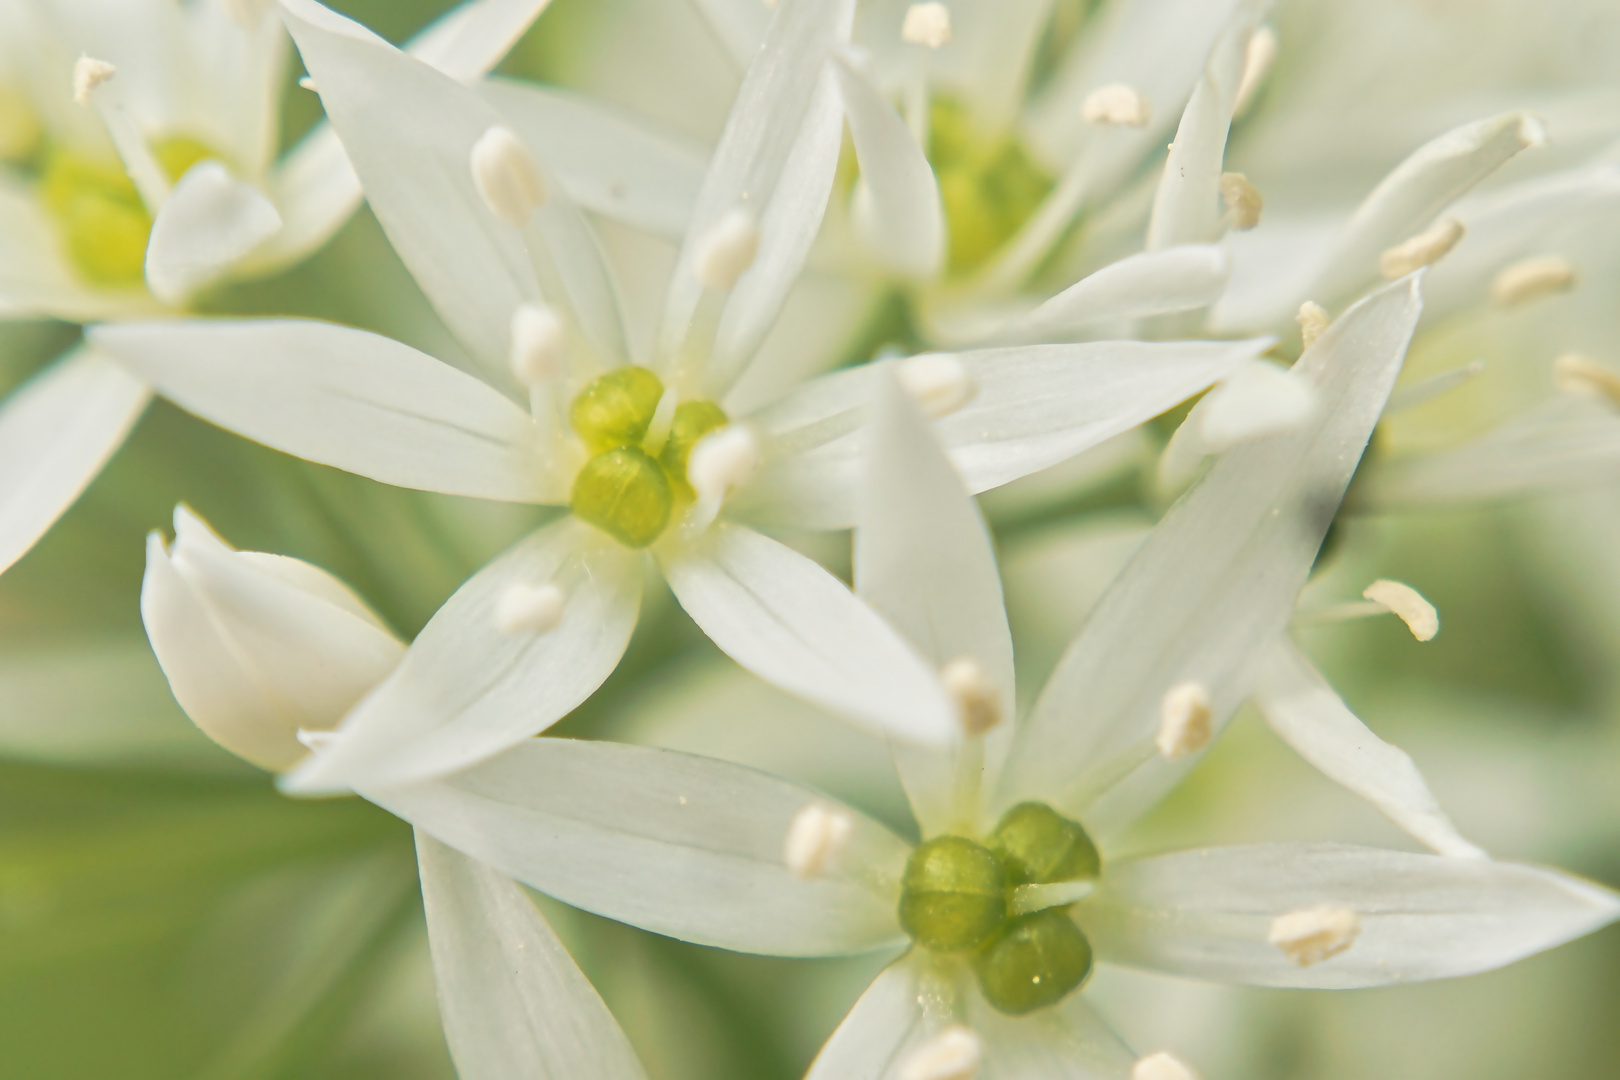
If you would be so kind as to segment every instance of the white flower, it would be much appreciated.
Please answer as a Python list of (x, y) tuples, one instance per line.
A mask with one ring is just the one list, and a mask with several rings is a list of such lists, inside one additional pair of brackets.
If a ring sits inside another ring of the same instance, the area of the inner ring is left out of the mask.
[[(730, 417), (724, 395), (750, 363), (803, 261), (834, 175), (841, 121), (827, 59), (849, 30), (850, 4), (784, 0), (703, 182), (669, 289), (653, 367), (632, 366), (609, 275), (581, 213), (530, 140), (488, 134), (527, 131), (532, 101), (508, 92), (509, 115), (316, 5), (289, 0), (289, 22), (384, 229), (476, 366), (478, 378), (378, 335), (307, 322), (177, 322), (99, 327), (91, 337), (190, 411), (277, 448), (390, 483), (477, 497), (570, 506), (574, 517), (545, 528), (473, 578), (427, 627), (394, 677), (345, 722), (342, 739), (287, 782), (306, 791), (400, 783), (464, 767), (548, 727), (592, 692), (618, 661), (635, 621), (646, 548), (686, 610), (724, 651), (760, 675), (887, 735), (936, 745), (957, 738), (950, 702), (934, 670), (828, 572), (744, 523), (840, 529), (851, 524), (861, 421), (873, 371), (859, 368), (814, 381), (759, 412)], [(1266, 342), (1114, 343), (982, 350), (953, 357), (959, 406), (938, 427), (977, 491), (1051, 465), (1152, 416), (1252, 359)], [(551, 585), (567, 595), (558, 624), (544, 633), (507, 633), (496, 616), (510, 592)], [(473, 168), (485, 171), (485, 192), (530, 192), (496, 208), (481, 192)], [(515, 371), (540, 376), (520, 386)]]

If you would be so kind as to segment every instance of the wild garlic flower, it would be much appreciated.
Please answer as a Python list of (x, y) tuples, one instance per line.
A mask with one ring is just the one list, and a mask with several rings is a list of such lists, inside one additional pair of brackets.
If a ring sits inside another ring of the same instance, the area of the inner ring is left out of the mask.
[[(581, 212), (507, 117), (478, 95), (312, 2), (287, 0), (288, 22), (377, 214), (401, 255), (471, 356), (476, 376), (377, 335), (317, 323), (197, 321), (97, 327), (91, 338), (186, 409), (268, 445), (392, 484), (484, 498), (567, 506), (572, 514), (538, 531), (470, 580), (427, 626), (394, 675), (351, 714), (333, 745), (284, 782), (295, 791), (364, 790), (452, 772), (540, 732), (584, 700), (617, 665), (636, 620), (646, 550), (683, 606), (721, 648), (755, 673), (888, 736), (935, 745), (958, 738), (951, 702), (935, 670), (830, 573), (749, 525), (838, 528), (850, 525), (869, 369), (817, 379), (753, 415), (731, 417), (724, 395), (748, 364), (804, 259), (832, 181), (841, 126), (828, 59), (849, 28), (852, 4), (784, 0), (699, 193), (696, 213), (670, 284), (654, 365), (632, 365), (609, 274)], [(1150, 417), (1250, 361), (1267, 342), (1033, 346), (909, 358), (900, 369), (978, 490), (1051, 465)]]
[[(75, 322), (151, 316), (187, 307), (194, 294), (221, 280), (264, 276), (290, 267), (326, 242), (361, 203), (360, 185), (332, 128), (322, 123), (284, 156), (275, 156), (287, 36), (267, 0), (94, 0), (80, 5), (10, 2), (0, 5), (0, 318), (54, 318)], [(0, 571), (19, 559), (86, 487), (127, 436), (149, 399), (148, 388), (95, 350), (81, 345), (0, 403)], [(454, 78), (475, 79), (493, 66), (546, 6), (546, 0), (471, 0), (417, 36), (411, 50)]]

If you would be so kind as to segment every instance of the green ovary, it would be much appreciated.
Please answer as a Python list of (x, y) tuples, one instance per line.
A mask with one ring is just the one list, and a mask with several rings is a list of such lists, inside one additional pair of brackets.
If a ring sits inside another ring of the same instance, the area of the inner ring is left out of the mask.
[(577, 394), (569, 406), (570, 425), (593, 455), (575, 477), (569, 504), (576, 517), (604, 531), (630, 548), (641, 549), (655, 542), (668, 526), (678, 501), (689, 501), (693, 494), (684, 474), (692, 446), (705, 434), (727, 424), (726, 414), (714, 403), (697, 399), (677, 405), (661, 446), (648, 446), (649, 434), (665, 389), (656, 375), (645, 368), (627, 365), (596, 378)]
[(1054, 180), (1014, 135), (983, 132), (962, 105), (948, 99), (935, 99), (930, 108), (929, 157), (940, 187), (949, 236), (948, 269), (954, 275), (976, 270), (1024, 225), (1051, 190)]
[(922, 947), (939, 952), (968, 952), (985, 998), (1000, 1011), (1016, 1016), (1057, 1002), (1084, 983), (1092, 967), (1092, 948), (1064, 905), (1020, 916), (1010, 914), (1014, 890), (1023, 885), (1095, 880), (1100, 871), (1100, 857), (1082, 826), (1041, 803), (1029, 802), (1010, 809), (984, 843), (952, 834), (933, 838), (915, 849), (904, 872), (899, 915), (903, 928)]

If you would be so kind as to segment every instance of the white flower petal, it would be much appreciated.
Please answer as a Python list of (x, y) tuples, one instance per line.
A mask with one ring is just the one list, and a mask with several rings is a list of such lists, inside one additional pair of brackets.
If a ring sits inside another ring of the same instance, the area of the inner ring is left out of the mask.
[(440, 361), (380, 335), (323, 323), (288, 320), (220, 320), (104, 325), (90, 331), (91, 339), (182, 407), (214, 423), (283, 451), (399, 486), (509, 501), (532, 502), (563, 501), (561, 478), (550, 476), (541, 459), (537, 429), (528, 415), (494, 389)]
[[(971, 493), (979, 493), (1056, 464), (1146, 420), (1202, 390), (1268, 348), (1269, 340), (1153, 343), (1125, 341), (987, 349), (957, 354), (979, 390), (970, 402), (936, 424), (939, 436)], [(748, 420), (764, 437), (766, 460), (758, 475), (728, 503), (728, 513), (755, 521), (819, 528), (848, 528), (854, 521), (854, 489), (859, 469), (861, 416), (871, 392), (872, 367), (856, 367), (813, 380)]]
[(905, 843), (871, 818), (846, 808), (854, 824), (850, 841), (832, 868), (814, 878), (798, 878), (783, 863), (783, 844), (793, 818), (805, 805), (825, 796), (771, 776), (713, 759), (626, 745), (545, 738), (526, 741), (497, 758), (440, 780), (408, 787), (365, 791), (366, 797), (442, 841), (510, 876), (576, 907), (661, 934), (738, 951), (795, 956), (834, 955), (891, 947), (906, 941), (897, 921), (899, 879), (910, 851)]
[(663, 546), (656, 555), (680, 604), (726, 654), (764, 679), (832, 710), (871, 730), (908, 742), (936, 746), (950, 745), (959, 735), (955, 709), (933, 671), (899, 635), (837, 579), (806, 556), (745, 527), (721, 521), (690, 542)]
[(1272, 729), (1321, 772), (1373, 804), (1403, 830), (1443, 856), (1484, 858), (1485, 852), (1462, 837), (1439, 804), (1413, 760), (1398, 748), (1383, 741), (1355, 716), (1292, 642), (1283, 638), (1267, 652), (1259, 673), (1253, 701)]
[(1169, 689), (1192, 681), (1206, 693), (1217, 731), (1249, 693), (1260, 650), (1281, 633), (1403, 360), (1421, 308), (1415, 278), (1384, 289), (1349, 311), (1304, 355), (1294, 370), (1315, 383), (1323, 406), (1321, 422), (1295, 435), (1267, 439), (1226, 453), (1161, 521), (1094, 611), (1020, 730), (1002, 780), (1002, 803), (1037, 797), (1075, 813), (1087, 811), (1087, 826), (1105, 831), (1133, 818), (1144, 802), (1154, 801), (1199, 757), (1195, 753), (1172, 762), (1157, 756), (1153, 741), (1161, 723), (1161, 701)]
[(422, 891), (440, 1010), (451, 1053), (460, 1080), (543, 1080), (554, 1077), (588, 1077), (592, 1080), (644, 1080), (646, 1075), (617, 1022), (533, 903), (517, 884), (418, 830), (416, 840)]
[(235, 179), (220, 161), (208, 160), (193, 166), (177, 183), (154, 220), (145, 258), (145, 280), (155, 296), (170, 304), (180, 305), (192, 292), (218, 278), (262, 242), (280, 230), (283, 221), (273, 205), (251, 185)]
[(62, 358), (0, 402), (0, 572), (19, 560), (81, 494), (121, 444), (149, 401), (150, 390), (109, 359), (89, 348), (80, 348)]
[[(1479, 859), (1459, 859), (1333, 844), (1277, 844), (1204, 849), (1109, 865), (1098, 891), (1078, 906), (1078, 917), (1101, 960), (1200, 978), (1259, 985), (1336, 989), (1387, 985), (1485, 972), (1555, 946), (1620, 919), (1620, 897), (1608, 889), (1545, 868)], [(1267, 939), (1273, 918), (1326, 904), (1351, 911), (1359, 920), (1360, 932), (1343, 952), (1303, 967)]]
[(945, 254), (945, 218), (938, 185), (929, 162), (899, 114), (868, 77), (845, 56), (838, 56), (834, 64), (861, 173), (854, 195), (853, 216), (861, 241), (882, 265), (897, 273), (923, 278), (936, 274)]
[(1228, 274), (1227, 260), (1220, 246), (1205, 244), (1185, 244), (1129, 256), (1092, 273), (1056, 295), (1025, 316), (1000, 329), (994, 336), (998, 340), (1019, 341), (1054, 340), (1071, 335), (1100, 320), (1139, 318), (1209, 306), (1219, 299), (1226, 285)]
[(943, 1023), (943, 1017), (929, 1017), (924, 1008), (929, 999), (922, 990), (929, 977), (927, 961), (921, 950), (912, 950), (906, 957), (884, 969), (854, 1005), (813, 1061), (804, 1080), (897, 1080), (900, 1068), (910, 1052), (928, 1036), (930, 1029)]
[(984, 1080), (1128, 1080), (1136, 1056), (1087, 1003), (1083, 993), (1072, 993), (1056, 1005), (1022, 1016), (1008, 1016), (988, 1005), (976, 988), (969, 992), (966, 1023), (983, 1039), (985, 1064), (979, 1076)]
[(488, 72), (506, 55), (539, 16), (550, 6), (551, 0), (469, 0), (448, 12), (409, 41), (405, 51), (456, 80), (470, 81)]
[[(393, 675), (348, 714), (333, 744), (283, 780), (283, 790), (312, 794), (414, 783), (463, 768), (540, 733), (586, 699), (618, 665), (636, 622), (641, 594), (640, 557), (570, 518), (536, 532), (478, 572), (444, 604), (418, 636)], [(500, 607), (513, 588), (530, 588), (551, 583), (566, 595), (559, 622), (549, 630), (502, 626)]]
[(738, 70), (745, 70), (761, 47), (770, 22), (773, 5), (756, 0), (695, 0), (696, 5), (716, 36), (736, 63)]

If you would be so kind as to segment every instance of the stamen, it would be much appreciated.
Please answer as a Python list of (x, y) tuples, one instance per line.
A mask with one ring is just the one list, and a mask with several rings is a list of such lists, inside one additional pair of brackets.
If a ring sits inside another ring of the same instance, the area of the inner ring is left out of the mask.
[(656, 458), (661, 455), (669, 439), (679, 403), (679, 396), (673, 388), (667, 388), (661, 397), (649, 422), (646, 434), (642, 442), (642, 450), (650, 456)]
[(1432, 264), (1450, 252), (1464, 236), (1465, 229), (1461, 222), (1453, 218), (1446, 218), (1409, 239), (1384, 251), (1380, 256), (1379, 265), (1382, 275), (1389, 280), (1396, 280)]
[(983, 1059), (983, 1042), (970, 1028), (954, 1025), (940, 1031), (909, 1054), (900, 1066), (898, 1080), (970, 1080), (977, 1075)]
[(556, 628), (560, 623), (564, 614), (565, 597), (561, 589), (552, 584), (533, 585), (520, 583), (509, 586), (498, 599), (495, 614), (496, 626), (507, 635), (530, 634), (544, 634)]
[(692, 448), (687, 466), (687, 480), (697, 496), (688, 526), (697, 531), (705, 528), (714, 521), (725, 498), (731, 490), (747, 481), (759, 464), (760, 452), (758, 440), (745, 425), (733, 424), (705, 435)]
[(1620, 406), (1620, 373), (1607, 366), (1576, 353), (1569, 353), (1558, 357), (1553, 364), (1553, 378), (1555, 386), (1561, 392), (1579, 395), (1602, 397)]
[(539, 164), (513, 132), (504, 126), (496, 125), (489, 128), (475, 143), (470, 153), (470, 169), (475, 187), (488, 208), (501, 221), (514, 227), (522, 227), (547, 199), (549, 193)]
[(1092, 880), (1083, 880), (1019, 885), (1012, 890), (1008, 910), (1012, 916), (1022, 916), (1053, 907), (1064, 907), (1084, 899), (1094, 891), (1096, 882)]
[(304, 75), (299, 78), (297, 82), (298, 86), (303, 89), (310, 92), (319, 93), (319, 87), (311, 75)]
[(699, 280), (706, 288), (721, 293), (729, 292), (741, 277), (753, 264), (758, 253), (760, 234), (751, 214), (739, 208), (726, 214), (699, 245), (696, 252), (694, 269)]
[(73, 100), (80, 106), (88, 107), (91, 103), (91, 95), (94, 90), (114, 77), (117, 70), (115, 65), (86, 55), (81, 55), (74, 65), (73, 76)]
[(941, 677), (945, 688), (958, 706), (960, 722), (968, 735), (981, 735), (998, 726), (1004, 720), (1000, 700), (995, 687), (981, 665), (971, 657), (963, 656), (949, 661), (942, 670)]
[(1135, 89), (1127, 84), (1117, 83), (1097, 88), (1087, 95), (1081, 106), (1082, 120), (1087, 124), (1144, 127), (1150, 122), (1152, 113), (1150, 102)]
[(509, 363), (512, 371), (523, 384), (531, 387), (553, 380), (562, 374), (566, 360), (566, 332), (561, 318), (548, 306), (524, 303), (515, 310), (511, 320)]
[(1306, 301), (1300, 306), (1295, 320), (1301, 328), (1302, 347), (1308, 349), (1318, 340), (1331, 324), (1331, 320), (1326, 309), (1313, 301)]
[(1221, 174), (1219, 182), (1221, 196), (1227, 208), (1231, 228), (1240, 231), (1245, 231), (1256, 227), (1260, 222), (1263, 209), (1263, 197), (1242, 173), (1226, 172)]
[(913, 356), (897, 363), (895, 369), (896, 377), (907, 394), (915, 400), (931, 418), (938, 419), (955, 412), (975, 397), (978, 387), (966, 365), (958, 356), (936, 353)]
[(297, 740), (304, 746), (312, 751), (318, 752), (335, 743), (340, 736), (336, 731), (300, 728), (295, 733)]
[(1161, 700), (1160, 727), (1155, 742), (1162, 756), (1171, 760), (1179, 759), (1198, 751), (1208, 744), (1212, 735), (1212, 709), (1207, 689), (1200, 683), (1189, 681), (1175, 685), (1166, 692)]
[(1280, 948), (1292, 962), (1301, 967), (1307, 967), (1326, 960), (1348, 949), (1361, 931), (1360, 917), (1353, 910), (1328, 904), (1284, 914), (1273, 919), (1268, 936), (1268, 942)]
[(1528, 258), (1513, 264), (1500, 271), (1493, 281), (1490, 290), (1491, 302), (1501, 306), (1515, 305), (1539, 296), (1571, 290), (1576, 285), (1576, 272), (1572, 263), (1562, 256), (1551, 255)]
[(1483, 373), (1486, 369), (1485, 360), (1475, 359), (1466, 365), (1440, 374), (1393, 393), (1388, 400), (1385, 409), (1386, 416), (1417, 406), (1455, 389)]
[(811, 803), (800, 810), (791, 822), (784, 845), (784, 861), (793, 874), (801, 878), (817, 877), (844, 850), (853, 832), (854, 824), (852, 817), (845, 811), (818, 803)]
[(1274, 29), (1268, 25), (1261, 25), (1252, 34), (1246, 46), (1244, 67), (1234, 105), (1234, 116), (1241, 116), (1246, 112), (1276, 60), (1278, 49), (1278, 37)]
[(1198, 1080), (1197, 1074), (1187, 1065), (1178, 1058), (1166, 1051), (1160, 1051), (1141, 1058), (1133, 1064), (1129, 1080)]
[(906, 11), (900, 37), (906, 43), (926, 46), (931, 49), (937, 49), (951, 42), (952, 31), (949, 11), (944, 3), (934, 2), (912, 4)]
[(1436, 608), (1411, 587), (1396, 581), (1381, 579), (1375, 581), (1364, 590), (1363, 597), (1379, 605), (1402, 620), (1418, 641), (1426, 642), (1435, 637), (1439, 629), (1439, 617)]

